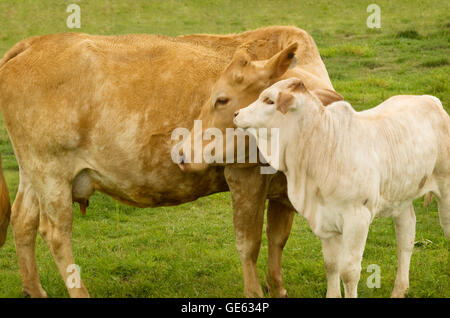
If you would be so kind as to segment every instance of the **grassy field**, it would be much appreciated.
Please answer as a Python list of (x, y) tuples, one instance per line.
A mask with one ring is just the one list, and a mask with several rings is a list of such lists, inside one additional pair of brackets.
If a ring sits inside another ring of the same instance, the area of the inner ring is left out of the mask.
[[(122, 1), (0, 0), (0, 55), (18, 41), (34, 35), (71, 31), (66, 26), (66, 6), (72, 2), (81, 5), (81, 32), (97, 34), (158, 33), (168, 35), (196, 33), (224, 33), (237, 32), (268, 25), (295, 25), (308, 31), (315, 39), (336, 90), (358, 109), (373, 107), (394, 94), (431, 94), (440, 98), (448, 112), (450, 104), (449, 77), (449, 32), (450, 26), (449, 3), (441, 0), (420, 1), (354, 0), (349, 1), (315, 0), (275, 1), (269, 0), (245, 1), (173, 1)], [(73, 242), (76, 261), (81, 267), (84, 281), (92, 297), (241, 297), (243, 293), (242, 273), (233, 233), (230, 193), (222, 193), (200, 199), (192, 203), (166, 208), (138, 209), (118, 204), (110, 198), (99, 194), (93, 196), (86, 216), (82, 217), (77, 206), (74, 210), (75, 216)], [(436, 202), (426, 212), (420, 199), (415, 202), (417, 218), (417, 244), (412, 258), (409, 297), (450, 297), (449, 241), (445, 240), (439, 225)], [(326, 289), (326, 280), (319, 240), (312, 234), (302, 217), (296, 217), (292, 233), (285, 250), (283, 267), (286, 287), (291, 297), (324, 297)], [(393, 287), (396, 268), (396, 252), (394, 227), (392, 219), (376, 219), (371, 227), (363, 261), (363, 268), (359, 291), (360, 297), (388, 297)], [(21, 297), (21, 283), (11, 230), (7, 242), (0, 250), (0, 297)], [(37, 256), (43, 286), (51, 297), (66, 297), (67, 293), (46, 244), (38, 238)], [(0, 149), (12, 201), (15, 196), (18, 184), (18, 169), (4, 125), (0, 123)], [(366, 6), (374, 2), (381, 7), (381, 29), (368, 29)], [(367, 268), (371, 263), (381, 266), (381, 289), (371, 289), (366, 286)], [(266, 270), (267, 245), (265, 234), (258, 264), (262, 282)]]

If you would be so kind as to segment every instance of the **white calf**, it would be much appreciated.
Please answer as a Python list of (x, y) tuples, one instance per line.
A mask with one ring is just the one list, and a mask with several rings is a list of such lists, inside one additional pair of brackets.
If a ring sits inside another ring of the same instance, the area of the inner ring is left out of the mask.
[[(313, 232), (321, 239), (328, 283), (326, 297), (340, 297), (340, 278), (344, 281), (345, 297), (356, 297), (361, 268), (361, 261), (369, 226), (375, 216), (392, 216), (395, 220), (398, 250), (398, 270), (392, 297), (403, 297), (409, 286), (409, 268), (415, 234), (415, 217), (412, 201), (430, 191), (438, 198), (440, 222), (446, 236), (450, 236), (450, 119), (438, 98), (431, 96), (394, 96), (372, 109), (357, 113), (348, 102), (340, 101), (324, 107), (323, 96), (307, 90), (299, 79), (288, 79), (277, 83), (262, 92), (257, 101), (236, 113), (235, 124), (242, 128), (279, 128), (279, 156), (270, 156), (267, 150), (263, 155), (273, 167), (284, 172), (287, 178), (289, 199), (298, 212), (307, 219)], [(258, 130), (251, 129), (257, 140), (259, 135)]]

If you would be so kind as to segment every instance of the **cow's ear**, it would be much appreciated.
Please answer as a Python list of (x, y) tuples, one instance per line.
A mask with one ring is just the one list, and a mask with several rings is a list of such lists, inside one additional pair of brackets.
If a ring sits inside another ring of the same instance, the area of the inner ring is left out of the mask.
[(291, 107), (293, 106), (295, 99), (295, 98), (292, 94), (283, 92), (279, 92), (276, 103), (276, 109), (281, 112), (281, 113), (286, 114)]
[(230, 66), (232, 66), (239, 69), (244, 67), (248, 65), (251, 61), (251, 57), (248, 52), (246, 47), (239, 47), (233, 55), (232, 60), (231, 58)]
[(324, 106), (326, 106), (334, 102), (339, 101), (344, 99), (341, 95), (332, 90), (326, 89), (316, 89), (311, 92), (315, 95), (315, 96), (319, 98)]
[(298, 42), (293, 42), (286, 48), (278, 53), (268, 60), (264, 68), (269, 76), (269, 79), (273, 79), (281, 77), (288, 69), (294, 67), (297, 61), (295, 54), (298, 47)]

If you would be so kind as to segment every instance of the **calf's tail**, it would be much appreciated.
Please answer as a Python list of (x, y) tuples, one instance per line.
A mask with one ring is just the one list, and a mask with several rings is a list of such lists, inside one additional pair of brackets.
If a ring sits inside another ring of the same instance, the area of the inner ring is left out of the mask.
[(3, 174), (3, 170), (1, 164), (1, 155), (0, 158), (0, 247), (3, 246), (6, 240), (8, 226), (10, 221), (11, 209), (9, 193), (5, 179)]

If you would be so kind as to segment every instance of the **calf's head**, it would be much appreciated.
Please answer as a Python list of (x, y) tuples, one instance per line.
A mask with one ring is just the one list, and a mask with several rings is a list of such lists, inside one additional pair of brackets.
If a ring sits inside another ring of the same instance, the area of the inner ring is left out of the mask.
[(234, 122), (236, 126), (244, 129), (251, 128), (284, 128), (289, 129), (289, 125), (294, 125), (298, 127), (300, 123), (316, 116), (323, 110), (323, 107), (331, 103), (343, 99), (340, 95), (333, 91), (325, 89), (308, 90), (300, 79), (296, 78), (289, 79), (280, 81), (263, 91), (255, 102), (237, 112), (234, 118)]
[[(294, 42), (268, 60), (255, 60), (245, 46), (238, 49), (229, 64), (225, 69), (213, 87), (210, 97), (203, 106), (197, 123), (191, 131), (190, 138), (185, 140), (180, 149), (179, 167), (185, 171), (197, 171), (206, 169), (211, 162), (205, 161), (203, 154), (196, 158), (194, 151), (201, 145), (200, 153), (212, 146), (212, 140), (218, 138), (217, 135), (222, 134), (223, 138), (221, 154), (216, 153), (219, 149), (215, 148), (213, 152), (215, 156), (222, 155), (223, 163), (227, 161), (225, 157), (231, 148), (235, 149), (237, 144), (235, 140), (241, 137), (226, 138), (226, 128), (235, 128), (233, 122), (234, 112), (248, 105), (256, 99), (263, 89), (280, 80), (289, 68), (294, 66), (296, 62), (295, 53), (299, 45)], [(207, 139), (204, 134), (208, 128), (209, 132)], [(186, 149), (190, 149), (190, 154), (185, 153)], [(237, 130), (236, 135), (241, 134)]]
[(300, 142), (301, 135), (312, 131), (316, 125), (316, 123), (322, 119), (320, 115), (324, 111), (324, 107), (330, 103), (342, 99), (340, 95), (331, 90), (321, 89), (311, 91), (307, 89), (301, 80), (297, 78), (293, 78), (281, 81), (263, 91), (256, 101), (249, 105), (249, 106), (238, 111), (234, 119), (236, 126), (247, 130), (255, 139), (261, 153), (267, 162), (276, 170), (285, 171), (285, 166), (281, 164), (285, 155), (287, 144), (291, 141)]

